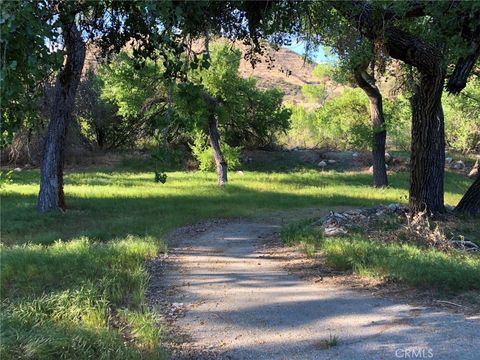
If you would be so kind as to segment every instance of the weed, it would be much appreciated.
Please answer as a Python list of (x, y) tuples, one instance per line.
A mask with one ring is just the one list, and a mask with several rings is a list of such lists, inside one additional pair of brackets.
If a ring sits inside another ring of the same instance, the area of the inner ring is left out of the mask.
[(325, 339), (321, 340), (316, 344), (318, 348), (322, 350), (326, 350), (339, 345), (339, 338), (335, 335), (330, 334), (328, 339)]

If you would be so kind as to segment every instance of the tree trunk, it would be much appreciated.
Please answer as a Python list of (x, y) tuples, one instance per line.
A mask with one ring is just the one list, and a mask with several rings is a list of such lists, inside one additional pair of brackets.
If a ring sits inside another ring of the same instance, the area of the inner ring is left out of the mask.
[(467, 213), (471, 215), (480, 215), (480, 173), (474, 182), (467, 191), (458, 204), (455, 209), (455, 211), (460, 212)]
[[(385, 22), (384, 16), (378, 16), (370, 2), (333, 2), (333, 6), (348, 19), (365, 36), (373, 41), (379, 40), (379, 33), (386, 53), (390, 56), (416, 68), (419, 72), (421, 78), (420, 83), (412, 99), (412, 129), (410, 193), (410, 210), (412, 215), (425, 210), (430, 214), (444, 212), (443, 182), (445, 153), (444, 122), (441, 98), (445, 73), (445, 60), (442, 47), (437, 44), (427, 42), (415, 34), (407, 32)], [(413, 14), (417, 9), (411, 9)]]
[(445, 212), (444, 203), (444, 177), (445, 153), (444, 116), (441, 101), (444, 79), (444, 72), (433, 75), (422, 74), (420, 82), (411, 100), (412, 110), (412, 128), (410, 194), (410, 209), (412, 214), (425, 211), (429, 214), (441, 213)]
[(367, 95), (369, 99), (370, 109), (370, 116), (372, 124), (373, 136), (372, 147), (373, 169), (373, 187), (384, 187), (388, 186), (388, 182), (385, 159), (386, 135), (385, 122), (383, 110), (382, 96), (378, 88), (375, 84), (375, 79), (371, 76), (363, 69), (357, 69), (355, 72), (355, 78), (357, 83)]
[(85, 45), (81, 36), (81, 32), (77, 28), (74, 22), (63, 24), (63, 33), (66, 55), (66, 61), (63, 68), (57, 77), (52, 105), (50, 115), (50, 121), (47, 130), (44, 142), (41, 167), (40, 190), (38, 200), (38, 210), (44, 212), (59, 208), (63, 210), (66, 208), (63, 187), (63, 176), (64, 154), (65, 141), (68, 125), (71, 119), (75, 101), (75, 97), (84, 63), (85, 57)]
[(208, 124), (210, 138), (210, 142), (212, 147), (217, 170), (218, 178), (218, 186), (224, 186), (228, 182), (227, 175), (227, 164), (222, 154), (219, 142), (219, 135), (217, 127), (217, 122), (214, 114), (212, 110)]

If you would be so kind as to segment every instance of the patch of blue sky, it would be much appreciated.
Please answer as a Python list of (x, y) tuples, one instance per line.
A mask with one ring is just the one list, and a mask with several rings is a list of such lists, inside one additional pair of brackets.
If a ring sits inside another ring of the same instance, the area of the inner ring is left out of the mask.
[[(330, 63), (335, 61), (336, 59), (335, 55), (330, 53), (327, 48), (320, 46), (314, 49), (309, 49), (308, 58), (313, 61), (317, 63)], [(291, 44), (283, 47), (294, 52), (302, 56), (305, 56), (306, 50), (306, 42), (299, 40), (293, 40)]]

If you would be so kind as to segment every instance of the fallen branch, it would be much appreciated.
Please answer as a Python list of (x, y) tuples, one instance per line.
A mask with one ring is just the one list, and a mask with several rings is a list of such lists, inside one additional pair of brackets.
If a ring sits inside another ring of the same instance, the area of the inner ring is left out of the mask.
[(439, 300), (434, 300), (434, 302), (441, 303), (442, 303), (455, 306), (460, 307), (464, 307), (463, 305), (457, 304), (449, 301)]

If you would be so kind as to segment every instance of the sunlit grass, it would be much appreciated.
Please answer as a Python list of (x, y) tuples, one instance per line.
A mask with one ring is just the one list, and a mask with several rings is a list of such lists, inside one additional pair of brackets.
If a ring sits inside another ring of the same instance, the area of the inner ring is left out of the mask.
[[(247, 172), (242, 175), (235, 173), (230, 174), (231, 184), (224, 189), (216, 187), (215, 174), (177, 172), (170, 173), (166, 184), (153, 183), (151, 173), (105, 172), (75, 173), (67, 174), (65, 189), (69, 211), (65, 214), (40, 215), (35, 211), (36, 198), (38, 191), (38, 172), (24, 172), (17, 174), (13, 184), (6, 186), (3, 196), (2, 229), (2, 241), (7, 244), (31, 242), (48, 244), (58, 239), (68, 240), (82, 236), (104, 241), (129, 234), (159, 236), (173, 227), (208, 217), (223, 216), (252, 216), (273, 210), (299, 207), (366, 206), (388, 202), (405, 202), (407, 194), (407, 174), (391, 176), (391, 188), (384, 190), (373, 189), (369, 186), (371, 179), (369, 174), (306, 171), (302, 173), (269, 173)], [(450, 173), (447, 182), (446, 203), (455, 204), (468, 185), (469, 180)]]
[[(317, 218), (289, 223), (282, 228), (281, 237), (285, 244), (297, 246), (306, 256), (313, 257), (320, 253), (328, 266), (340, 271), (351, 270), (363, 276), (387, 279), (396, 281), (416, 287), (437, 289), (437, 290), (457, 292), (475, 290), (480, 290), (480, 253), (468, 253), (456, 250), (446, 253), (423, 244), (410, 241), (406, 238), (398, 236), (394, 242), (383, 242), (383, 237), (373, 238), (361, 229), (353, 230), (341, 237), (325, 237), (322, 229), (314, 225)], [(468, 225), (478, 228), (480, 221), (471, 218)], [(392, 224), (384, 224), (386, 233)], [(377, 224), (377, 230), (382, 226)]]
[[(24, 171), (14, 174), (13, 183), (2, 188), (1, 224), (2, 228), (1, 269), (2, 323), (1, 357), (7, 359), (30, 358), (113, 358), (117, 359), (162, 357), (161, 335), (154, 312), (145, 307), (145, 292), (148, 278), (143, 261), (164, 248), (163, 238), (167, 232), (179, 226), (212, 217), (256, 217), (274, 211), (305, 207), (370, 206), (381, 203), (406, 202), (408, 174), (391, 174), (391, 188), (382, 190), (370, 188), (371, 175), (364, 173), (319, 172), (312, 170), (285, 173), (247, 172), (230, 174), (230, 184), (224, 188), (217, 188), (215, 174), (188, 172), (169, 172), (166, 184), (155, 183), (151, 172), (100, 171), (68, 172), (65, 178), (68, 211), (64, 213), (38, 214), (35, 208), (39, 175), (37, 171)], [(468, 179), (449, 173), (446, 180), (446, 202), (456, 204), (470, 183)]]

